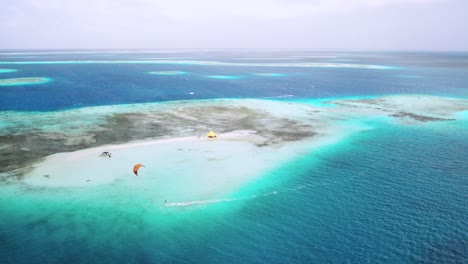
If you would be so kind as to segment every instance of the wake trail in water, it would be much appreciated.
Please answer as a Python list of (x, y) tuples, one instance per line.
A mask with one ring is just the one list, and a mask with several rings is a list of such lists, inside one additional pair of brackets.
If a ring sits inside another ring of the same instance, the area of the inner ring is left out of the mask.
[(222, 203), (229, 202), (233, 202), (245, 200), (250, 200), (262, 197), (266, 197), (268, 196), (275, 195), (288, 192), (297, 191), (311, 186), (315, 186), (317, 185), (310, 184), (307, 184), (296, 187), (288, 188), (286, 188), (269, 192), (261, 194), (256, 194), (249, 196), (233, 198), (225, 198), (205, 200), (198, 200), (194, 201), (180, 202), (166, 203), (165, 206), (168, 207), (184, 207), (198, 205), (204, 205)]
[(251, 200), (262, 197), (266, 197), (274, 195), (289, 193), (299, 191), (310, 188), (310, 187), (314, 188), (318, 187), (329, 186), (339, 184), (345, 184), (353, 180), (357, 177), (369, 171), (365, 170), (348, 178), (338, 182), (336, 181), (330, 182), (316, 183), (312, 184), (310, 183), (299, 185), (295, 187), (284, 188), (261, 194), (256, 194), (248, 196), (240, 197), (228, 198), (224, 198), (204, 200), (200, 200), (181, 202), (166, 203), (164, 207), (180, 207), (199, 206), (213, 204), (233, 202), (248, 200)]

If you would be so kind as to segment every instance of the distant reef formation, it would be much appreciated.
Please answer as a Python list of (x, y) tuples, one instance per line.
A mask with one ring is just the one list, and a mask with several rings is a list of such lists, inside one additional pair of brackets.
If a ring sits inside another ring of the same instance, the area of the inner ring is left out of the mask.
[(52, 80), (50, 78), (40, 77), (28, 77), (24, 78), (14, 78), (4, 79), (0, 79), (0, 86), (16, 86), (25, 85), (40, 84), (48, 82)]
[(0, 68), (0, 73), (6, 73), (15, 72), (18, 70), (14, 69), (10, 69)]

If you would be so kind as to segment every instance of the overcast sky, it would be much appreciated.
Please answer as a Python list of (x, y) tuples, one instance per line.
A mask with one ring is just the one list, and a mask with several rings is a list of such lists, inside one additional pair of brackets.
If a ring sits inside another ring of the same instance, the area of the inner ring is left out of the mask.
[(468, 50), (468, 0), (233, 0), (229, 1), (215, 0), (0, 0), (0, 49), (185, 49), (233, 49), (242, 48), (295, 49), (426, 50)]

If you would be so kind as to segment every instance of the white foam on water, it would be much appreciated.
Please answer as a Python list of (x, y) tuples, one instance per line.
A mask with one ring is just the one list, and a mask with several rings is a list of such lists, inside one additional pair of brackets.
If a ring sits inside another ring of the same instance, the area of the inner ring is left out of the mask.
[(294, 187), (286, 188), (281, 189), (259, 194), (255, 194), (247, 196), (242, 197), (224, 198), (213, 199), (207, 200), (199, 200), (179, 202), (171, 202), (163, 204), (166, 207), (179, 207), (200, 206), (214, 204), (224, 203), (235, 202), (250, 200), (257, 199), (262, 197), (266, 197), (274, 195), (279, 195), (287, 193), (300, 191), (307, 188), (321, 186), (325, 185), (329, 185), (330, 183), (325, 184), (305, 184)]

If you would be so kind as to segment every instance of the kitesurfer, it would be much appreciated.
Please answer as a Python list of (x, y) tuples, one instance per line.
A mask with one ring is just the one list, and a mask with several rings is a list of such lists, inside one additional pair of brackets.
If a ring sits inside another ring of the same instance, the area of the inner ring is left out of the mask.
[(137, 176), (138, 176), (138, 171), (140, 168), (141, 167), (146, 167), (144, 165), (140, 164), (136, 164), (133, 169), (134, 174)]
[(109, 152), (102, 152), (100, 156), (103, 157), (107, 156), (107, 157), (111, 158), (111, 153)]

